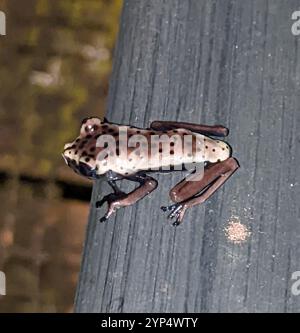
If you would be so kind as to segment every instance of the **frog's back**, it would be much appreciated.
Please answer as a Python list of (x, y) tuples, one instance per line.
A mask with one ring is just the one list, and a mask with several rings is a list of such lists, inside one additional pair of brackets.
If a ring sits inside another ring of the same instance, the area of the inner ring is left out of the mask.
[(117, 125), (109, 124), (107, 130), (114, 130), (116, 146), (112, 147), (108, 146), (106, 149), (107, 155), (100, 154), (97, 163), (97, 168), (98, 174), (103, 174), (110, 170), (120, 174), (127, 175), (134, 174), (140, 171), (149, 171), (170, 170), (170, 168), (181, 169), (184, 165), (209, 161), (213, 163), (228, 158), (230, 154), (230, 147), (224, 142), (219, 140), (215, 140), (200, 134), (192, 132), (186, 129), (177, 129), (165, 131), (159, 131), (155, 130), (138, 128), (129, 126), (113, 127)]
[(67, 145), (66, 149), (71, 159), (73, 159), (77, 162), (89, 163), (89, 167), (93, 169), (97, 175), (104, 174), (110, 170), (123, 175), (128, 175), (143, 171), (167, 169), (171, 167), (180, 167), (188, 163), (199, 163), (208, 161), (213, 163), (228, 158), (230, 154), (230, 148), (225, 142), (218, 140), (214, 140), (209, 137), (180, 128), (166, 131), (160, 131), (149, 129), (145, 129), (129, 126), (121, 126), (112, 123), (97, 121), (93, 118), (86, 121), (82, 126), (79, 137), (73, 142)]

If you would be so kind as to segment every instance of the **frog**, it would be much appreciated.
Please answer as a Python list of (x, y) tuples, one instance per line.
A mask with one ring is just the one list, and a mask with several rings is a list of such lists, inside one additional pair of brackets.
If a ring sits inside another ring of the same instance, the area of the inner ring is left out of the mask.
[[(168, 213), (168, 218), (175, 227), (181, 224), (188, 208), (205, 203), (240, 167), (238, 160), (232, 156), (232, 147), (222, 139), (228, 136), (230, 130), (222, 125), (205, 125), (186, 122), (159, 120), (152, 121), (149, 128), (144, 128), (110, 122), (105, 118), (89, 117), (82, 121), (78, 137), (65, 145), (62, 154), (63, 158), (68, 166), (79, 175), (93, 180), (104, 178), (112, 188), (112, 192), (95, 203), (97, 210), (107, 203), (107, 211), (98, 221), (105, 222), (120, 208), (133, 205), (154, 191), (158, 185), (157, 180), (153, 177), (153, 173), (168, 173), (178, 171), (188, 171), (188, 175), (170, 189), (169, 194), (172, 204), (165, 206), (161, 206), (161, 210)], [(139, 184), (128, 194), (121, 190), (117, 183), (122, 180), (127, 180)], [(188, 149), (183, 149), (185, 140), (189, 143)]]

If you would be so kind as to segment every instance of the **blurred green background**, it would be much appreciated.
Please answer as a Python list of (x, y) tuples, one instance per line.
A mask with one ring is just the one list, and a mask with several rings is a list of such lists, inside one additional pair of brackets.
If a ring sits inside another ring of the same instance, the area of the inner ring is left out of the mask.
[(89, 206), (91, 183), (78, 176), (66, 167), (61, 157), (62, 146), (77, 135), (81, 120), (91, 115), (104, 116), (109, 77), (112, 65), (112, 55), (117, 33), (122, 0), (0, 0), (0, 10), (5, 12), (7, 23), (7, 36), (0, 36), (0, 257), (0, 270), (5, 272), (7, 283), (7, 296), (0, 296), (0, 312), (72, 312), (76, 285), (80, 266), (81, 254)]

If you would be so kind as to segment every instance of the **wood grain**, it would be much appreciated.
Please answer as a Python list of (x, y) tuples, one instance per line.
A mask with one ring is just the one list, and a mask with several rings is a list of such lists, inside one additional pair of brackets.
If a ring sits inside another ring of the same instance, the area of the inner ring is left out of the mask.
[[(300, 62), (299, 37), (291, 34), (292, 12), (299, 9), (299, 2), (292, 0), (231, 0), (178, 0), (152, 1), (126, 0), (124, 5), (111, 82), (107, 116), (111, 121), (145, 127), (153, 120), (178, 120), (196, 123), (222, 124), (230, 128), (229, 141), (241, 165), (240, 169), (210, 201), (200, 207), (191, 209), (180, 227), (173, 228), (158, 207), (169, 202), (168, 191), (183, 175), (175, 174), (157, 176), (160, 185), (156, 191), (133, 207), (119, 210), (115, 218), (103, 224), (96, 222), (105, 210), (99, 212), (94, 209), (95, 200), (107, 193), (109, 187), (100, 181), (94, 186), (75, 309), (79, 312), (300, 312), (300, 296), (292, 296), (292, 272), (300, 270), (300, 212), (299, 208), (300, 190), (300, 136)], [(224, 229), (233, 214), (251, 230), (251, 237), (242, 245), (234, 245), (225, 238)]]

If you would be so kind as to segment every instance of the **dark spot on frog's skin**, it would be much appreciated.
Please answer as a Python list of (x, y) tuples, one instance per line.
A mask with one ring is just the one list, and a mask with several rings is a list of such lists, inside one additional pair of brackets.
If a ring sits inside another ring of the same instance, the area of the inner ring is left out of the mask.
[(108, 158), (108, 154), (106, 154), (103, 156), (103, 160), (107, 159)]
[(151, 134), (149, 135), (155, 135), (157, 133), (153, 131), (149, 133)]
[(171, 149), (170, 152), (171, 156), (172, 155), (174, 154), (174, 150)]
[(119, 135), (119, 133), (117, 132), (113, 134), (114, 137), (118, 137)]
[(136, 131), (136, 134), (140, 134), (142, 132), (140, 131)]
[[(173, 130), (174, 133), (178, 133), (178, 130)], [(165, 130), (164, 132), (166, 132)]]
[(87, 156), (85, 159), (86, 162), (89, 162), (90, 160), (89, 156), (88, 158)]
[(114, 131), (114, 129), (113, 128), (109, 128), (108, 131), (108, 133), (113, 133)]
[(218, 159), (217, 162), (221, 162), (221, 159)]
[(206, 149), (208, 149), (208, 146), (205, 146)]
[(120, 152), (119, 148), (117, 148), (116, 151), (116, 155), (119, 156)]
[(170, 145), (173, 146), (176, 144), (173, 142), (171, 142)]
[(95, 147), (91, 147), (90, 150), (90, 152), (94, 152), (96, 149)]
[(75, 141), (77, 144), (80, 140), (80, 138), (77, 138)]
[(81, 156), (83, 156), (81, 157), (87, 156), (87, 152), (85, 151), (84, 151)]
[(108, 143), (106, 141), (104, 144), (104, 148), (107, 148), (108, 147)]
[(87, 140), (86, 140), (82, 141), (82, 142), (79, 146), (80, 149), (82, 149), (85, 145), (87, 142)]
[(93, 137), (96, 139), (98, 139), (99, 138), (101, 134), (98, 134)]
[(76, 156), (78, 154), (78, 150), (77, 149), (74, 153)]
[(159, 153), (162, 153), (162, 148), (160, 148), (159, 151)]
[(86, 139), (88, 139), (92, 138), (92, 134), (91, 136), (90, 134), (86, 136)]
[(93, 155), (89, 154), (88, 157), (91, 157), (89, 158), (94, 159), (95, 157), (95, 155)]
[(222, 148), (223, 152), (225, 149), (226, 148)]
[(212, 149), (213, 152), (215, 152), (215, 149)]
[(108, 127), (108, 125), (102, 125), (102, 129), (107, 129)]

